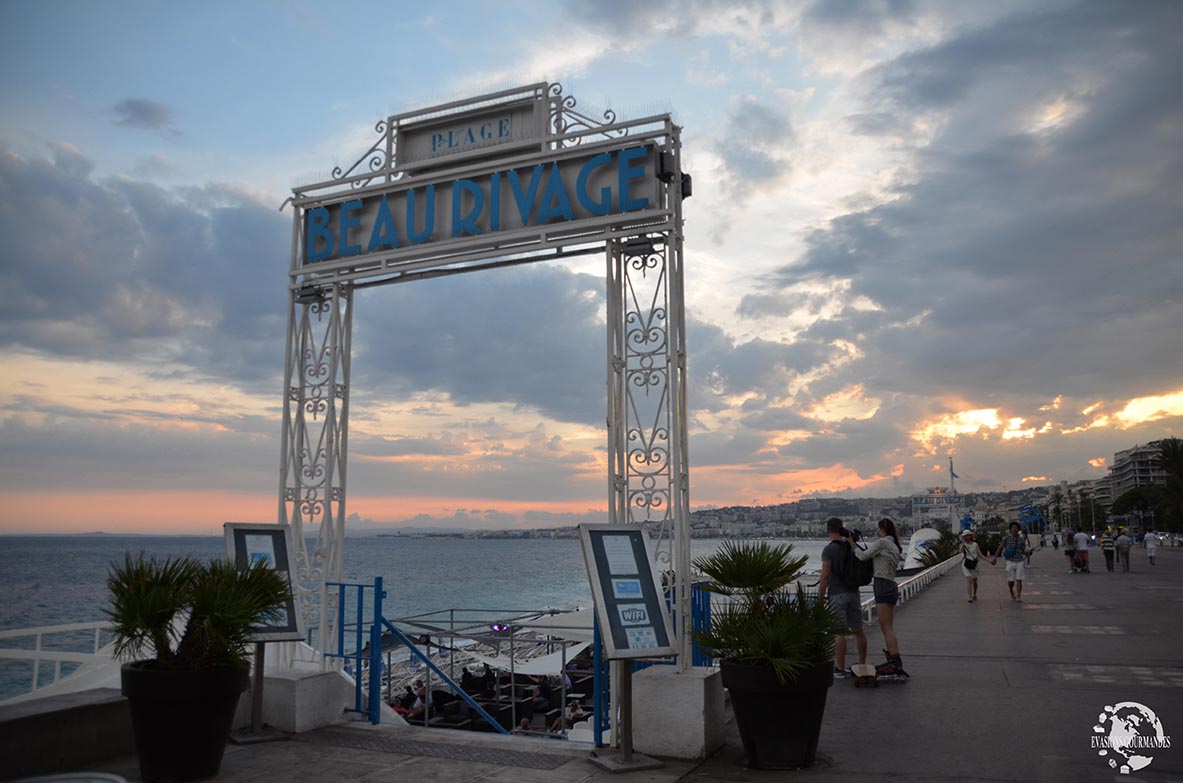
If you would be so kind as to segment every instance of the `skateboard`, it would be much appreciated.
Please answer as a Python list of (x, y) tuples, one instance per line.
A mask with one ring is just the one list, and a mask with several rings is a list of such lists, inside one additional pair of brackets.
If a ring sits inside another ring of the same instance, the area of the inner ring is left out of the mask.
[(850, 667), (854, 675), (854, 685), (856, 688), (861, 687), (879, 687), (878, 676), (875, 667), (869, 664), (854, 664)]
[(879, 687), (879, 681), (884, 680), (898, 682), (906, 682), (910, 676), (900, 668), (889, 672), (880, 671), (878, 667), (867, 664), (855, 664), (850, 667), (854, 677), (854, 687)]

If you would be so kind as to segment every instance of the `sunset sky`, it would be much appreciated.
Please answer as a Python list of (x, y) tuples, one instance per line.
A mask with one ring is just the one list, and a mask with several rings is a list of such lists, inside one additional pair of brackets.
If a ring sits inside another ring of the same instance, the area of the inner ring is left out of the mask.
[[(391, 113), (539, 80), (557, 81), (589, 113), (610, 108), (625, 118), (669, 111), (683, 128), (684, 165), (695, 181), (685, 212), (692, 506), (778, 503), (815, 495), (897, 496), (946, 482), (949, 455), (968, 493), (1102, 477), (1116, 450), (1183, 432), (1183, 5), (1176, 2), (927, 2), (923, 0), (792, 2), (151, 3), (5, 1), (0, 13), (0, 282), (0, 532), (212, 532), (228, 521), (275, 521), (290, 215), (277, 209), (295, 185), (327, 178), (334, 165), (349, 165), (373, 143), (375, 122)], [(545, 526), (605, 518), (604, 260), (594, 257), (366, 290), (356, 300), (347, 510), (372, 521), (476, 527)]]

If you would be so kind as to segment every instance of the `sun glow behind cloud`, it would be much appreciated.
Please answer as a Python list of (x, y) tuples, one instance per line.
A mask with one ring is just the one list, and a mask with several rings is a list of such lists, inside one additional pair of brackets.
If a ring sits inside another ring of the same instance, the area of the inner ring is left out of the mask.
[(965, 435), (979, 435), (984, 429), (987, 433), (1002, 426), (997, 409), (976, 409), (950, 414), (945, 414), (920, 424), (912, 433), (912, 438), (920, 443), (928, 453), (936, 453), (938, 444)]
[(872, 418), (878, 410), (881, 400), (865, 397), (863, 385), (856, 385), (827, 396), (806, 414), (812, 418), (826, 422), (836, 422), (848, 419), (866, 420)]
[(1003, 440), (1020, 439), (1030, 439), (1034, 438), (1037, 432), (1035, 428), (1024, 428), (1025, 419), (1021, 417), (1016, 417), (1009, 419), (1008, 424), (1002, 435)]
[(999, 408), (973, 409), (950, 414), (943, 414), (921, 422), (912, 429), (911, 437), (921, 445), (921, 454), (935, 454), (941, 445), (947, 445), (964, 436), (988, 438), (996, 434), (1004, 441), (1030, 441), (1045, 435), (1071, 435), (1101, 428), (1128, 429), (1137, 425), (1183, 415), (1183, 389), (1164, 394), (1141, 397), (1127, 400), (1095, 401), (1079, 409), (1079, 415), (1090, 418), (1082, 423), (1067, 412), (1063, 397), (1058, 395), (1051, 403), (1038, 408), (1039, 412), (1053, 415), (1040, 426), (1028, 425), (1026, 417), (1015, 415), (1004, 418)]
[(1114, 414), (1115, 418), (1126, 428), (1140, 423), (1156, 421), (1165, 418), (1175, 416), (1183, 416), (1183, 389), (1162, 395), (1136, 398), (1129, 401), (1123, 409)]

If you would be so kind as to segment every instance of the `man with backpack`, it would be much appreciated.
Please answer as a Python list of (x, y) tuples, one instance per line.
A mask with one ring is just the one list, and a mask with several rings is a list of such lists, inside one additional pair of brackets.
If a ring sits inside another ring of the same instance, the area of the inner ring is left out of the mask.
[[(833, 517), (827, 520), (827, 531), (830, 541), (821, 552), (822, 566), (817, 595), (827, 598), (830, 604), (850, 628), (856, 639), (859, 664), (865, 664), (867, 656), (867, 639), (863, 629), (861, 603), (857, 582), (857, 577), (846, 571), (848, 561), (855, 560), (848, 544), (844, 539), (847, 534), (840, 519)], [(846, 636), (840, 635), (835, 638), (835, 677), (845, 677), (849, 671), (846, 666)]]

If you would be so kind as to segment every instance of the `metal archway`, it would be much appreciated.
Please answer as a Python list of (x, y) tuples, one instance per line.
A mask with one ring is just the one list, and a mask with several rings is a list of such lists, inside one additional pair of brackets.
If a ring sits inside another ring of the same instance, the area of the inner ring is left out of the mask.
[[(689, 177), (682, 173), (680, 130), (666, 113), (622, 122), (609, 110), (598, 121), (581, 112), (558, 83), (538, 83), (388, 117), (376, 125), (377, 140), (349, 169), (335, 169), (330, 180), (294, 188), (292, 234), (278, 522), (290, 527), (306, 627), (319, 626), (319, 651), (328, 651), (339, 621), (325, 585), (343, 577), (352, 316), (355, 289), (558, 258), (604, 252), (607, 266), (607, 372), (608, 522), (652, 525), (657, 534), (659, 564), (670, 573), (679, 669), (689, 667), (690, 568), (682, 202), (689, 194)], [(315, 530), (315, 544), (309, 549), (305, 538)]]

